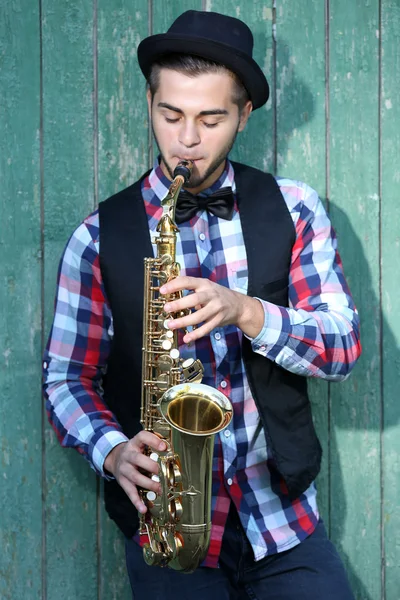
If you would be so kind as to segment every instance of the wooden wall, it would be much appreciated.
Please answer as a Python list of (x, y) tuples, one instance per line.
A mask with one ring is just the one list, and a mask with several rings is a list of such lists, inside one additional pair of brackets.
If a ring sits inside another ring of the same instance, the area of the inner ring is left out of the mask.
[(100, 483), (77, 453), (60, 449), (44, 415), (40, 381), (42, 352), (51, 322), (57, 264), (63, 247), (74, 227), (96, 206), (97, 202), (134, 181), (151, 162), (153, 151), (145, 108), (144, 83), (135, 59), (138, 42), (150, 33), (163, 32), (181, 11), (191, 8), (217, 11), (244, 18), (254, 31), (257, 58), (271, 83), (272, 97), (267, 106), (253, 114), (248, 129), (240, 137), (233, 157), (258, 167), (309, 182), (325, 200), (336, 229), (346, 274), (361, 315), (364, 353), (351, 378), (343, 384), (311, 383), (314, 413), (324, 450), (323, 469), (319, 479), (320, 504), (327, 526), (346, 563), (357, 600), (397, 600), (400, 594), (399, 427), (398, 379), (400, 374), (399, 268), (400, 174), (400, 0), (168, 0), (0, 0), (0, 599), (5, 600), (124, 600), (130, 597), (125, 572), (122, 540), (103, 512)]

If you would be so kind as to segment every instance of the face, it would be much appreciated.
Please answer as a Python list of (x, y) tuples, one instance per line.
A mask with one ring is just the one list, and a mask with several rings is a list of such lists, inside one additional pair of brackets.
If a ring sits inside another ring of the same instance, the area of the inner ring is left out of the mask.
[(234, 82), (228, 73), (213, 73), (190, 77), (172, 70), (162, 69), (160, 73), (159, 87), (153, 98), (148, 91), (148, 103), (154, 135), (161, 153), (161, 167), (166, 176), (172, 179), (174, 170), (179, 160), (188, 159), (195, 161), (189, 184), (185, 185), (194, 193), (197, 193), (211, 185), (222, 174), (227, 156), (232, 147), (238, 132), (243, 130), (250, 114), (252, 105), (248, 101), (240, 116), (238, 106), (232, 102)]

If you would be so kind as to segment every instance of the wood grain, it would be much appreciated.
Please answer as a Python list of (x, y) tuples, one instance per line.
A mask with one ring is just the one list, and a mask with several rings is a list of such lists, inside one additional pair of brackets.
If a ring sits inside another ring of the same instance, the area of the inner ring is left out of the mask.
[(41, 267), (40, 200), (40, 56), (39, 13), (38, 6), (22, 0), (15, 0), (0, 5), (0, 305), (0, 590), (0, 597), (5, 600), (20, 598), (40, 598), (42, 593), (42, 562), (41, 552), (42, 530), (42, 465), (41, 446), (42, 442), (40, 376), (41, 328)]
[(379, 0), (366, 2), (358, 0), (350, 4), (342, 0), (330, 3), (329, 32), (330, 75), (329, 80), (330, 122), (329, 153), (330, 184), (329, 189), (330, 211), (337, 234), (346, 276), (361, 316), (362, 328), (363, 355), (349, 380), (340, 384), (331, 385), (331, 429), (330, 433), (331, 453), (331, 535), (342, 554), (357, 598), (381, 598), (380, 495), (381, 374), (379, 302), (379, 46), (378, 38), (379, 22)]
[(314, 416), (324, 450), (323, 470), (318, 482), (320, 510), (344, 559), (357, 600), (397, 600), (400, 579), (399, 454), (399, 414), (397, 392), (400, 369), (399, 285), (399, 208), (398, 204), (400, 136), (400, 6), (398, 0), (298, 0), (256, 0), (250, 4), (232, 0), (159, 1), (155, 0), (59, 0), (11, 0), (0, 5), (0, 370), (0, 598), (7, 600), (94, 600), (128, 600), (131, 594), (125, 570), (123, 537), (104, 512), (98, 479), (76, 452), (61, 449), (44, 417), (40, 388), (40, 356), (52, 319), (57, 264), (70, 233), (100, 200), (133, 182), (151, 165), (153, 151), (145, 99), (145, 83), (136, 60), (137, 45), (145, 35), (165, 31), (180, 12), (189, 9), (208, 9), (245, 19), (254, 32), (255, 56), (271, 84), (271, 98), (267, 106), (254, 112), (245, 132), (239, 135), (232, 158), (266, 170), (308, 182), (326, 202), (337, 234), (345, 272), (361, 316), (363, 356), (348, 381), (328, 386), (321, 381), (311, 381)]
[(381, 261), (382, 340), (383, 360), (383, 429), (382, 450), (383, 488), (382, 511), (383, 522), (384, 590), (386, 600), (397, 600), (399, 595), (400, 577), (400, 513), (399, 509), (400, 487), (400, 441), (399, 428), (400, 412), (398, 398), (400, 374), (400, 324), (398, 316), (400, 311), (399, 291), (400, 287), (400, 227), (400, 209), (398, 199), (400, 176), (399, 158), (400, 154), (400, 109), (398, 99), (400, 95), (400, 47), (398, 36), (400, 29), (400, 6), (397, 0), (382, 0), (381, 54), (382, 58), (381, 109)]

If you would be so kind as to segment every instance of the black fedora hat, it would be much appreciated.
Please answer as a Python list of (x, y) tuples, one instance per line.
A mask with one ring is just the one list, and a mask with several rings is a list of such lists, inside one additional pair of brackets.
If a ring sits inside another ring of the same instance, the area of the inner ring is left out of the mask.
[(220, 63), (236, 74), (246, 88), (253, 105), (253, 109), (257, 109), (267, 102), (269, 95), (269, 85), (261, 69), (252, 57), (253, 45), (253, 35), (248, 26), (241, 20), (214, 12), (198, 11), (189, 10), (183, 13), (172, 24), (167, 33), (155, 35), (145, 38), (138, 46), (138, 61), (144, 76), (148, 78), (152, 64), (163, 55), (174, 53), (194, 55)]

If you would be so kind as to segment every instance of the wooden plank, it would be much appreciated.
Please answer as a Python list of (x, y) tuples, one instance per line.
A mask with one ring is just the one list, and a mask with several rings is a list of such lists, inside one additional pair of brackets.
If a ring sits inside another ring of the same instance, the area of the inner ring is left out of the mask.
[(133, 6), (129, 0), (98, 0), (98, 86), (99, 154), (98, 158), (99, 172), (99, 200), (103, 199), (134, 182), (147, 170), (149, 163), (149, 140), (145, 81), (138, 65), (136, 55), (137, 46), (142, 38), (147, 36), (149, 31), (149, 13), (147, 0), (136, 0)]
[(400, 487), (400, 438), (398, 390), (400, 375), (400, 325), (398, 317), (400, 310), (399, 290), (400, 286), (400, 272), (398, 266), (400, 262), (400, 239), (399, 234), (400, 210), (397, 197), (400, 179), (400, 170), (398, 158), (400, 154), (400, 109), (398, 101), (400, 94), (400, 6), (397, 0), (383, 0), (381, 37), (382, 51), (381, 139), (382, 147), (381, 163), (382, 167), (382, 194), (381, 199), (382, 221), (382, 253), (381, 257), (382, 275), (382, 308), (383, 312), (382, 333), (383, 363), (383, 395), (384, 399), (383, 414), (383, 507), (382, 505), (384, 536), (384, 591), (386, 600), (397, 600), (399, 593), (400, 569), (400, 513), (399, 509)]
[[(145, 89), (145, 81), (137, 63), (136, 50), (141, 39), (149, 34), (149, 13), (147, 0), (136, 0), (134, 6), (127, 0), (99, 0), (97, 19), (98, 75), (98, 177), (99, 201), (134, 182), (149, 167), (149, 135)], [(99, 585), (99, 600), (127, 600), (132, 597), (126, 571), (124, 551), (124, 538), (113, 522), (108, 518), (101, 499), (99, 509), (99, 530), (100, 552)]]
[(0, 173), (1, 186), (0, 201), (0, 461), (0, 597), (5, 600), (42, 597), (41, 565), (42, 515), (41, 490), (42, 468), (41, 443), (41, 394), (40, 390), (41, 308), (40, 161), (39, 135), (40, 125), (40, 45), (38, 4), (20, 0), (13, 0), (0, 6)]
[[(325, 77), (325, 6), (318, 0), (304, 0), (294, 3), (289, 0), (278, 2), (276, 13), (276, 66), (277, 130), (276, 134), (278, 174), (306, 182), (317, 191), (326, 204), (326, 192), (327, 180), (326, 176)], [(327, 526), (329, 526), (329, 406), (328, 384), (320, 380), (309, 379), (309, 390), (317, 432), (323, 449), (323, 458), (321, 472), (318, 478), (318, 506)]]
[(258, 109), (251, 115), (245, 130), (238, 135), (235, 146), (231, 154), (232, 160), (236, 160), (268, 172), (274, 171), (275, 156), (274, 139), (274, 117), (273, 112), (274, 104), (272, 100), (274, 93), (273, 62), (273, 40), (272, 35), (273, 13), (273, 0), (264, 1), (256, 0), (251, 3), (251, 11), (246, 4), (233, 0), (207, 0), (205, 4), (207, 9), (241, 19), (249, 26), (253, 33), (254, 39), (254, 49), (253, 56), (263, 70), (270, 85), (271, 95), (266, 105)]
[(331, 386), (331, 458), (331, 530), (333, 539), (343, 556), (357, 598), (381, 598), (380, 495), (380, 427), (381, 404), (380, 381), (381, 374), (379, 300), (379, 200), (378, 137), (379, 111), (378, 107), (379, 71), (378, 51), (379, 1), (356, 0), (350, 4), (344, 0), (330, 3), (329, 27), (330, 69), (330, 206), (333, 223), (336, 229), (347, 278), (361, 316), (362, 328), (363, 356), (349, 380), (344, 383)]
[[(93, 25), (93, 0), (65, 0), (60, 3), (42, 0), (44, 163), (45, 275), (45, 330), (47, 335), (52, 317), (57, 265), (66, 242), (75, 227), (94, 208), (93, 127)], [(96, 478), (86, 463), (75, 451), (61, 449), (52, 431), (47, 426), (45, 440), (46, 482), (45, 498), (46, 516), (46, 576), (47, 600), (77, 598), (81, 600), (92, 600), (97, 597), (96, 496)]]

